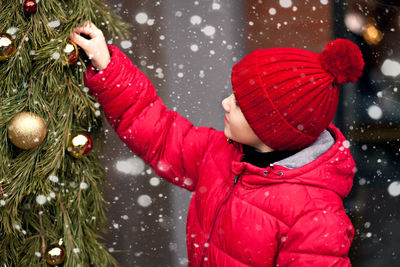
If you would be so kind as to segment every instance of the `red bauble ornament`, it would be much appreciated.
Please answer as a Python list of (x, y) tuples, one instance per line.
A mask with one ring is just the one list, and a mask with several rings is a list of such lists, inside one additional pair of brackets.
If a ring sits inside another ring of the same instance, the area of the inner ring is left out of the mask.
[(37, 10), (37, 4), (35, 0), (26, 0), (23, 4), (23, 8), (26, 13), (31, 14), (36, 12)]
[(67, 150), (73, 157), (78, 158), (82, 158), (84, 157), (91, 151), (93, 144), (92, 138), (87, 134), (85, 133), (76, 133), (78, 134), (73, 134), (69, 135), (68, 145), (67, 146)]
[(79, 51), (77, 46), (74, 42), (70, 41), (69, 41), (64, 49), (65, 54), (67, 55), (68, 59), (67, 65), (69, 64), (73, 64), (77, 62), (78, 61)]

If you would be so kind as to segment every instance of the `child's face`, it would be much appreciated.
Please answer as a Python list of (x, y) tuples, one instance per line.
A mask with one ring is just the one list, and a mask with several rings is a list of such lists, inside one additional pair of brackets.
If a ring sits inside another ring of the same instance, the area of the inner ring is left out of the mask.
[(234, 141), (260, 149), (265, 147), (265, 144), (259, 139), (251, 128), (244, 116), (241, 110), (236, 101), (234, 94), (232, 94), (228, 97), (222, 101), (222, 106), (225, 111), (225, 115), (224, 124), (225, 122), (224, 132), (226, 137)]

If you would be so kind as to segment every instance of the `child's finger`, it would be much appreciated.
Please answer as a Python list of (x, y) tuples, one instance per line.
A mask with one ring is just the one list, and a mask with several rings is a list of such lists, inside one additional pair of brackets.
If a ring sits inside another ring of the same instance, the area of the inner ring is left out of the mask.
[(78, 27), (74, 29), (73, 32), (79, 35), (80, 34), (82, 33), (91, 37), (92, 38), (94, 38), (90, 35), (92, 34), (92, 29), (91, 29), (88, 27)]
[(88, 39), (85, 38), (76, 33), (71, 33), (70, 38), (71, 40), (79, 46), (86, 51), (89, 47), (90, 44)]
[(95, 38), (102, 35), (102, 31), (97, 28), (93, 23), (86, 23), (74, 29), (74, 33), (75, 32), (79, 34), (82, 33), (87, 35), (91, 37), (91, 38)]

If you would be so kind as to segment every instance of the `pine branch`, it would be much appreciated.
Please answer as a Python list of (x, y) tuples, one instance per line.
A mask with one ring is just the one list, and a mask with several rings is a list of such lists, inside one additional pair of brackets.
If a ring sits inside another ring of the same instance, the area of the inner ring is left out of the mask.
[[(75, 159), (66, 152), (69, 134), (77, 132), (87, 132), (99, 144), (102, 136), (100, 131), (102, 122), (96, 106), (96, 100), (85, 90), (83, 76), (86, 70), (84, 55), (79, 58), (79, 62), (73, 65), (69, 64), (67, 55), (64, 50), (69, 41), (68, 38), (70, 31), (84, 21), (92, 21), (113, 39), (118, 40), (129, 37), (130, 25), (123, 23), (120, 17), (112, 12), (106, 4), (98, 0), (48, 0), (39, 2), (37, 13), (30, 15), (25, 14), (19, 1), (11, 0), (0, 0), (0, 33), (9, 32), (16, 44), (16, 52), (6, 61), (0, 63), (0, 184), (3, 190), (0, 194), (0, 266), (46, 266), (45, 252), (48, 247), (62, 238), (66, 249), (65, 267), (81, 265), (86, 266), (117, 266), (116, 262), (100, 242), (100, 228), (104, 225), (106, 203), (100, 190), (105, 184), (103, 170), (94, 151), (81, 159)], [(35, 149), (23, 150), (15, 147), (8, 139), (8, 125), (14, 116), (23, 111), (35, 113), (45, 120), (47, 128), (47, 135), (44, 141)], [(36, 201), (39, 196), (42, 202)]]

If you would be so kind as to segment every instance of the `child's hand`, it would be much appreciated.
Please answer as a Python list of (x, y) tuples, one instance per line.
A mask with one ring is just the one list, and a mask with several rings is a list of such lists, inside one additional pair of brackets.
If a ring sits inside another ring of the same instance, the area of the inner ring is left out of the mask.
[[(70, 40), (80, 46), (91, 60), (94, 67), (100, 70), (105, 69), (110, 61), (111, 57), (102, 31), (95, 26), (92, 22), (86, 22), (74, 29), (70, 34)], [(90, 39), (86, 39), (80, 35), (81, 33), (86, 35), (90, 37)]]

